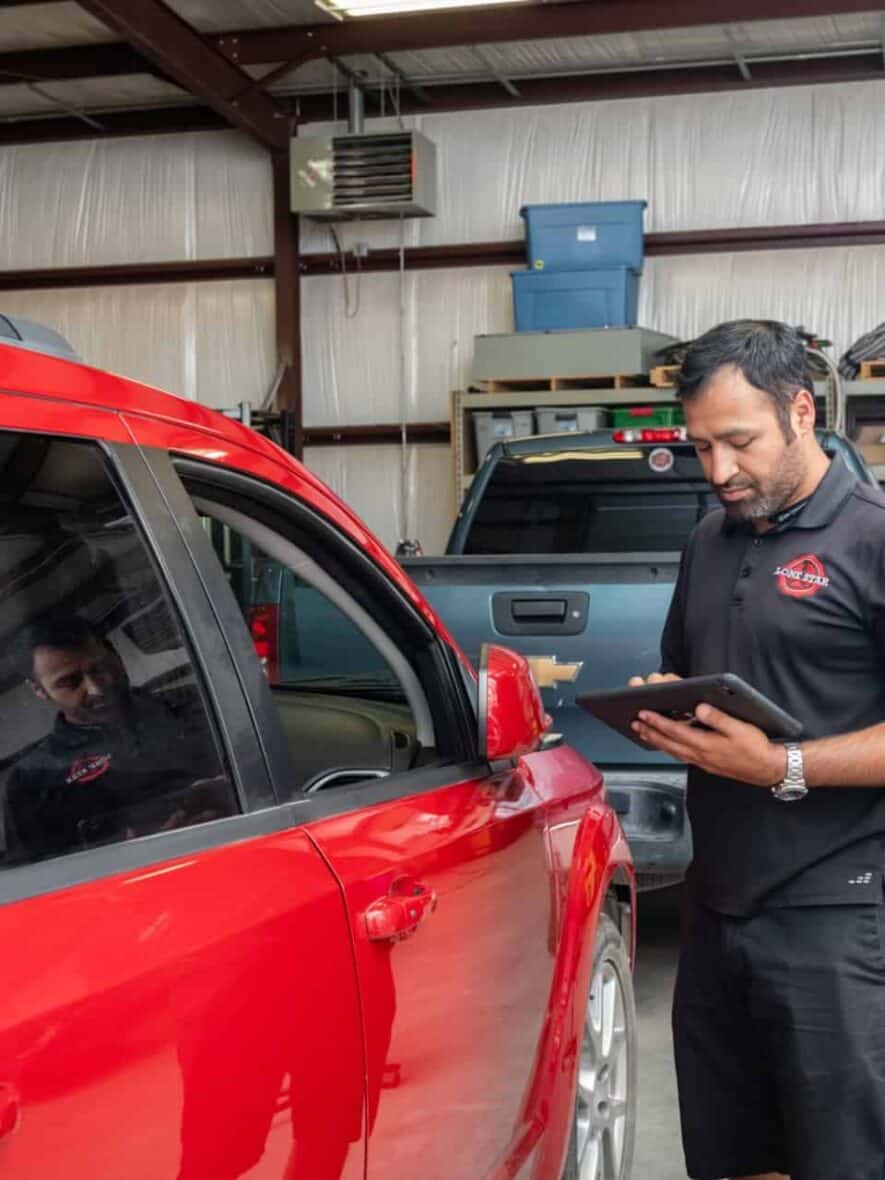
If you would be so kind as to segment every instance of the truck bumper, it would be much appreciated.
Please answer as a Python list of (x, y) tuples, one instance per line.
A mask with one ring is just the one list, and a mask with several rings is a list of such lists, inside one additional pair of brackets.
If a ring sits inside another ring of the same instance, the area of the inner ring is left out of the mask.
[(654, 888), (674, 883), (683, 877), (692, 855), (691, 833), (685, 806), (685, 772), (676, 768), (672, 771), (638, 768), (634, 771), (619, 769), (603, 770), (608, 800), (618, 815), (632, 854), (637, 875), (637, 884), (640, 889)]

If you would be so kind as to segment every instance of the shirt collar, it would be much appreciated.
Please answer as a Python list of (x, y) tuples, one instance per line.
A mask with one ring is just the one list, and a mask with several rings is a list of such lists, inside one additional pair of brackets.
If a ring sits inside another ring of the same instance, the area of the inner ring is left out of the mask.
[[(814, 491), (796, 515), (791, 515), (768, 531), (769, 534), (786, 532), (792, 529), (816, 529), (824, 527), (832, 521), (858, 482), (856, 476), (849, 470), (842, 457), (836, 453), (832, 459), (826, 472)], [(722, 527), (727, 532), (733, 532), (739, 529), (752, 529), (752, 522), (730, 520), (726, 512)]]

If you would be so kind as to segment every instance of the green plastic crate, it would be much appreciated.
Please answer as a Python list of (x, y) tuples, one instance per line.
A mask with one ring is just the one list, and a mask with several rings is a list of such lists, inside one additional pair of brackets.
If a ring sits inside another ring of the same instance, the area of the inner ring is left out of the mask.
[(614, 428), (673, 426), (684, 424), (684, 416), (680, 406), (668, 405), (642, 405), (631, 407), (615, 407), (611, 410)]

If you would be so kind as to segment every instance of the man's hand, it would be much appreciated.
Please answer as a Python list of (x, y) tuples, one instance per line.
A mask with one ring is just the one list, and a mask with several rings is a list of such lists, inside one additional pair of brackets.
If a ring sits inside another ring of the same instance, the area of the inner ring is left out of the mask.
[(713, 775), (737, 780), (751, 785), (770, 788), (782, 781), (786, 773), (786, 752), (783, 746), (770, 741), (759, 728), (738, 720), (707, 704), (698, 705), (695, 717), (706, 729), (697, 728), (689, 723), (670, 720), (654, 712), (642, 711), (632, 727), (644, 744), (668, 754), (679, 761), (696, 766)]
[(668, 681), (677, 681), (681, 679), (678, 675), (671, 673), (652, 673), (646, 678), (639, 676), (631, 677), (628, 682), (628, 687), (636, 687)]

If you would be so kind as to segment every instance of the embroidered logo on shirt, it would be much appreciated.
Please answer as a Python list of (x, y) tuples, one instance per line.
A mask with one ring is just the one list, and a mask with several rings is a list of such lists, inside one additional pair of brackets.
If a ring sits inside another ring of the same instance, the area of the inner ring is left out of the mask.
[(70, 785), (77, 783), (90, 782), (100, 777), (108, 771), (111, 765), (111, 755), (108, 753), (99, 755), (91, 755), (75, 760), (70, 767), (65, 782)]
[(776, 568), (774, 573), (778, 580), (778, 587), (783, 594), (793, 597), (804, 597), (813, 595), (830, 584), (822, 563), (816, 555), (803, 555), (795, 558), (787, 564)]

